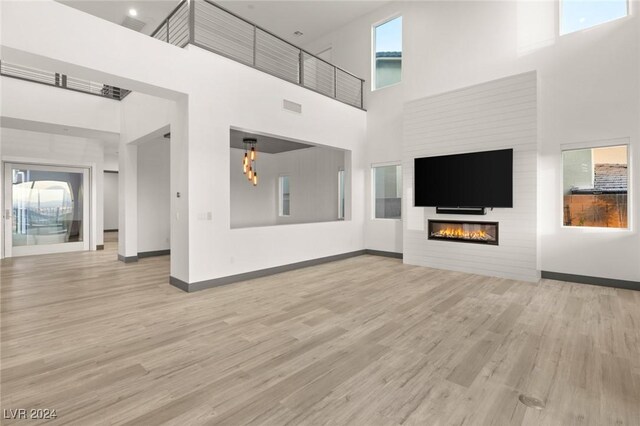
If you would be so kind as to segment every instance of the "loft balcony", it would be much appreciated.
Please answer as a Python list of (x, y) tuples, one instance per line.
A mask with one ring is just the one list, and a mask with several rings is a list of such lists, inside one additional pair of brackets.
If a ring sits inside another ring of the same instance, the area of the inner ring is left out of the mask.
[(0, 60), (0, 75), (59, 88), (98, 96), (119, 101), (125, 98), (131, 91), (102, 83), (78, 78), (64, 74), (10, 63)]
[(223, 56), (352, 106), (363, 109), (363, 98), (364, 80), (322, 59), (315, 56), (260, 27), (207, 0), (183, 0), (168, 16), (150, 36), (182, 48), (190, 44)]

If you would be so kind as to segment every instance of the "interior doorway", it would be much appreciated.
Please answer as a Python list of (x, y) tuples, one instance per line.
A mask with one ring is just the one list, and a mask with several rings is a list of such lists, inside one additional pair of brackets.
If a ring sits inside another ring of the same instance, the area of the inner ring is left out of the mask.
[(19, 163), (5, 163), (4, 214), (5, 257), (10, 257), (86, 250), (90, 250), (90, 169), (69, 167)]

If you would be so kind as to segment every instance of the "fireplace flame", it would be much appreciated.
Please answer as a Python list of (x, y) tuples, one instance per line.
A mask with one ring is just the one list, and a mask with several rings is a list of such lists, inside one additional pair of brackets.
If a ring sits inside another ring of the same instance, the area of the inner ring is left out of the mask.
[(432, 236), (436, 237), (445, 238), (451, 238), (473, 240), (489, 241), (493, 239), (493, 237), (483, 230), (469, 231), (464, 230), (462, 227), (448, 227), (432, 233)]

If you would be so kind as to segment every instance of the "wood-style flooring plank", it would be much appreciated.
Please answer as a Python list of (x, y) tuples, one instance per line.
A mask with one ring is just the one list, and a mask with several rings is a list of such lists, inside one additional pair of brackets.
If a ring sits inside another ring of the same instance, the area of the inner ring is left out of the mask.
[[(57, 418), (48, 422), (3, 419), (2, 424), (234, 425), (344, 425), (640, 425), (640, 292), (543, 280), (536, 284), (405, 265), (396, 259), (361, 256), (189, 294), (168, 285), (169, 257), (148, 258), (129, 264), (118, 262), (113, 234), (102, 251), (3, 259), (0, 274), (0, 362), (1, 408), (7, 410), (39, 408), (56, 409)], [(527, 407), (518, 400), (520, 393), (538, 398), (546, 405), (542, 411)]]

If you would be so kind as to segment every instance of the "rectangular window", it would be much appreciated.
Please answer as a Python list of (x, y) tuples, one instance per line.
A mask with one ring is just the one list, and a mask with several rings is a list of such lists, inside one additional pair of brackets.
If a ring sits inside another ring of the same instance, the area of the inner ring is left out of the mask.
[(290, 216), (290, 193), (289, 176), (279, 176), (279, 216)]
[(373, 33), (374, 57), (374, 90), (396, 84), (401, 81), (402, 59), (402, 17), (401, 16), (374, 27)]
[(401, 169), (401, 165), (392, 165), (388, 166), (373, 167), (374, 214), (374, 218), (381, 219), (401, 219), (401, 198), (402, 190)]
[(338, 219), (345, 219), (345, 170), (339, 170), (338, 173)]
[(560, 34), (562, 35), (586, 29), (610, 21), (628, 16), (628, 0), (560, 0)]
[(628, 149), (627, 145), (592, 148), (562, 151), (563, 165), (563, 222), (564, 226), (583, 227), (628, 228), (628, 185), (629, 181), (628, 160)]

